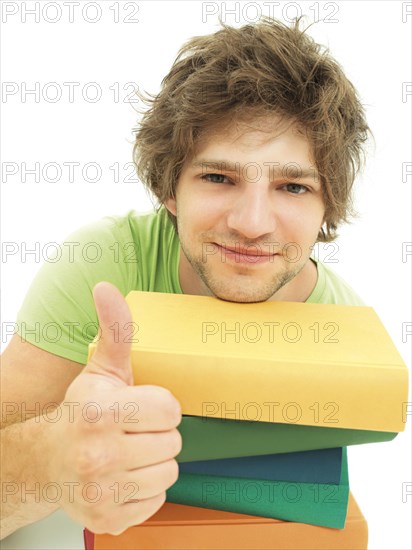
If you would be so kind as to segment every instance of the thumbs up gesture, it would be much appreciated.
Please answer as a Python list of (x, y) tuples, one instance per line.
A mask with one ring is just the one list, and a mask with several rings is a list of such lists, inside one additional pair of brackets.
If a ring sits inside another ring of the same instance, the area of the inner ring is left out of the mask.
[[(130, 332), (131, 314), (122, 294), (111, 284), (103, 282), (95, 286), (93, 294), (100, 325), (100, 335), (95, 353), (80, 375), (70, 385), (61, 404), (62, 418), (50, 430), (51, 449), (49, 470), (50, 480), (59, 483), (62, 495), (61, 506), (74, 519), (96, 533), (119, 534), (131, 526), (143, 522), (157, 511), (165, 502), (167, 489), (178, 479), (178, 466), (174, 457), (180, 452), (182, 444), (181, 437), (176, 428), (181, 420), (180, 404), (166, 388), (148, 385), (134, 386), (130, 355)], [(113, 323), (118, 323), (119, 332), (113, 333)]]

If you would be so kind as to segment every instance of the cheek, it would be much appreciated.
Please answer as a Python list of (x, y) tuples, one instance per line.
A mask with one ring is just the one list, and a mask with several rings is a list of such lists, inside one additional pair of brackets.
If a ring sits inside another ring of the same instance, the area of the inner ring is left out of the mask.
[(203, 240), (205, 234), (213, 228), (214, 218), (211, 213), (209, 214), (207, 209), (203, 208), (195, 202), (189, 201), (184, 203), (180, 203), (178, 210), (178, 217), (180, 237), (186, 244), (188, 246), (197, 246), (198, 243)]
[(290, 238), (292, 235), (295, 241), (311, 241), (314, 236), (316, 237), (323, 220), (324, 209), (322, 205), (315, 204), (309, 205), (298, 204), (290, 206), (279, 214), (278, 215), (278, 223), (288, 235)]
[(202, 232), (214, 229), (221, 223), (222, 218), (224, 218), (224, 209), (222, 209), (222, 202), (220, 201), (203, 199), (204, 200), (199, 200), (199, 196), (196, 200), (187, 201), (184, 208), (181, 207), (180, 213), (185, 220), (185, 224), (188, 228), (190, 227), (195, 231)]

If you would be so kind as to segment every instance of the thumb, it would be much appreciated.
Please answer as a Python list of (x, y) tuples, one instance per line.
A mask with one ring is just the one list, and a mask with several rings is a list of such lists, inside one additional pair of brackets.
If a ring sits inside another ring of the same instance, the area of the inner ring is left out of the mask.
[(100, 282), (93, 288), (93, 296), (99, 322), (99, 335), (95, 351), (83, 372), (105, 375), (123, 382), (129, 385), (133, 385), (133, 377), (131, 365), (131, 351), (132, 317), (128, 306), (121, 292), (113, 285), (107, 282)]

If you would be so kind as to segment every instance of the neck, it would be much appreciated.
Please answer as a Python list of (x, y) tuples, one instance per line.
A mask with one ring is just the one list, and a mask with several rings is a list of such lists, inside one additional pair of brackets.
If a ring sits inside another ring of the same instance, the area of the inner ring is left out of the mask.
[(286, 301), (305, 302), (309, 297), (313, 291), (316, 285), (318, 277), (317, 266), (315, 261), (309, 258), (305, 265), (297, 275), (274, 294), (268, 301)]

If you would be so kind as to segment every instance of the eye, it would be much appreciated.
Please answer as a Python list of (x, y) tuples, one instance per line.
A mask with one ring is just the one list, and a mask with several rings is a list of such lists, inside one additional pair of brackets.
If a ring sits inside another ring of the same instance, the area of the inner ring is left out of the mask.
[(225, 181), (226, 179), (228, 183), (229, 181), (228, 179), (225, 175), (216, 173), (209, 173), (211, 174), (206, 174), (201, 176), (201, 179), (208, 181), (212, 183), (225, 183), (224, 179)]
[(289, 183), (281, 187), (283, 188), (287, 188), (287, 191), (291, 192), (293, 194), (303, 194), (309, 191), (309, 189), (305, 186), (295, 183)]

